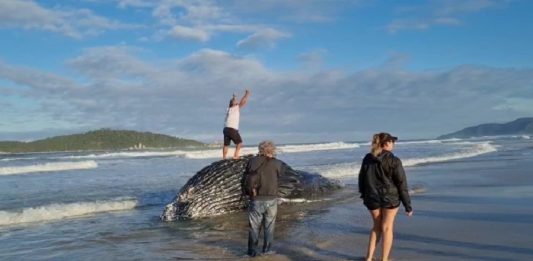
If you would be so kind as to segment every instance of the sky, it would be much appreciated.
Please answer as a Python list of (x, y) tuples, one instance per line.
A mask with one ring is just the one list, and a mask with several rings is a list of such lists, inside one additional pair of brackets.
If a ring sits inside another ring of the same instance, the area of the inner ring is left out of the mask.
[(533, 47), (533, 0), (435, 0), (397, 1), (363, 0), (219, 0), (90, 0), (68, 1), (2, 0), (0, 7), (0, 140), (30, 140), (103, 128), (148, 131), (209, 142), (221, 142), (227, 104), (233, 93), (242, 96), (246, 88), (252, 91), (248, 104), (241, 109), (240, 131), (246, 145), (266, 139), (281, 143), (370, 140), (372, 133), (386, 131), (405, 139), (431, 138), (477, 124), (510, 121), (520, 117), (533, 117)]

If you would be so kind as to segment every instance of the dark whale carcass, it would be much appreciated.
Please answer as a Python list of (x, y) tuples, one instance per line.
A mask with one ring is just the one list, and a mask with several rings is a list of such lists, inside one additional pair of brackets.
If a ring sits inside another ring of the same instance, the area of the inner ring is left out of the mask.
[[(238, 211), (246, 208), (248, 201), (247, 196), (244, 196), (241, 187), (241, 183), (245, 170), (246, 165), (252, 156), (245, 156), (238, 160), (222, 160), (215, 162), (199, 171), (182, 187), (177, 195), (165, 208), (161, 216), (162, 221), (173, 221), (179, 219), (210, 217)], [(299, 199), (311, 199), (340, 188), (339, 182), (325, 178), (318, 174), (313, 174), (293, 169), (288, 165), (285, 174), (279, 178), (279, 198), (297, 201)]]

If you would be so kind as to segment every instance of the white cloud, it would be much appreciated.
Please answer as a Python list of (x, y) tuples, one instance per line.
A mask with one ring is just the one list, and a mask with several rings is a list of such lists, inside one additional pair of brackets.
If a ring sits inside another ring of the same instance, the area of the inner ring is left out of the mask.
[(124, 47), (91, 48), (78, 57), (70, 60), (66, 63), (83, 77), (72, 78), (6, 64), (0, 64), (0, 79), (19, 85), (10, 95), (20, 95), (39, 104), (38, 112), (31, 112), (59, 127), (65, 121), (78, 128), (113, 127), (155, 131), (194, 138), (218, 138), (228, 100), (234, 92), (241, 94), (244, 89), (251, 89), (252, 93), (248, 106), (243, 110), (241, 126), (244, 133), (260, 133), (293, 141), (314, 137), (319, 133), (329, 132), (331, 139), (346, 139), (351, 137), (338, 137), (354, 131), (372, 132), (376, 126), (409, 136), (424, 133), (440, 134), (458, 129), (474, 122), (509, 120), (533, 112), (533, 107), (524, 105), (533, 104), (533, 69), (513, 69), (472, 66), (461, 66), (451, 70), (420, 72), (405, 70), (405, 56), (395, 55), (382, 66), (353, 72), (296, 70), (291, 72), (275, 72), (256, 59), (236, 56), (221, 51), (206, 49), (178, 59), (170, 57), (160, 61), (147, 62), (139, 58), (140, 50)]
[(492, 108), (495, 110), (510, 111), (514, 111), (523, 112), (524, 115), (531, 115), (532, 111), (531, 106), (532, 108), (532, 99), (530, 98), (515, 97), (511, 98), (506, 98), (502, 103), (497, 105)]
[(226, 1), (224, 6), (232, 13), (238, 14), (242, 16), (265, 17), (265, 13), (271, 19), (279, 21), (302, 23), (320, 23), (333, 21), (337, 18), (337, 14), (347, 9), (359, 6), (364, 1), (354, 0), (336, 0), (334, 4), (328, 1), (318, 0), (308, 0), (304, 1), (298, 0), (281, 0), (255, 1), (253, 5), (250, 5), (248, 0), (233, 0), (231, 1)]
[(309, 52), (303, 53), (301, 54), (297, 57), (299, 61), (303, 63), (307, 68), (314, 69), (319, 68), (323, 65), (324, 61), (324, 56), (328, 53), (327, 50), (323, 49), (317, 49)]
[(255, 50), (261, 48), (273, 48), (278, 40), (290, 37), (291, 33), (277, 29), (276, 21), (295, 22), (302, 23), (332, 21), (336, 14), (348, 6), (357, 6), (360, 1), (350, 1), (344, 0), (336, 1), (335, 5), (320, 0), (300, 1), (256, 1), (251, 5), (249, 1), (235, 0), (222, 1), (200, 0), (188, 1), (166, 0), (142, 1), (138, 0), (118, 0), (118, 7), (151, 8), (153, 17), (158, 20), (159, 30), (150, 38), (159, 41), (169, 38), (180, 40), (192, 40), (200, 42), (207, 42), (219, 34), (252, 34), (237, 43), (237, 47), (242, 49)]
[(463, 24), (462, 18), (469, 13), (474, 13), (493, 8), (501, 8), (506, 6), (511, 0), (448, 0), (446, 1), (430, 1), (426, 4), (407, 8), (402, 8), (401, 14), (410, 17), (408, 18), (399, 18), (392, 21), (386, 26), (387, 32), (394, 33), (404, 30), (426, 30), (434, 26), (455, 26)]
[(172, 37), (178, 39), (193, 40), (201, 42), (205, 42), (209, 40), (210, 36), (210, 34), (204, 30), (198, 28), (194, 28), (177, 25), (171, 29), (170, 34)]
[(267, 28), (258, 31), (237, 43), (237, 47), (247, 49), (255, 49), (267, 47), (267, 48), (271, 48), (275, 46), (275, 44), (278, 40), (291, 37), (290, 33), (279, 31), (271, 28)]
[(46, 8), (30, 0), (11, 0), (7, 1), (0, 1), (0, 27), (7, 27), (49, 31), (63, 34), (73, 38), (80, 38), (89, 35), (94, 35), (106, 30), (127, 29), (137, 28), (138, 26), (111, 20), (104, 17), (93, 14), (92, 11), (86, 9), (66, 10), (56, 8), (52, 9)]
[(151, 74), (156, 69), (137, 58), (133, 54), (141, 51), (140, 49), (124, 46), (114, 47), (104, 47), (87, 49), (83, 54), (71, 60), (67, 61), (67, 65), (73, 68), (91, 78), (100, 80), (107, 79), (134, 79)]
[(29, 68), (10, 65), (0, 61), (0, 79), (8, 80), (22, 86), (30, 87), (33, 91), (42, 92), (49, 94), (62, 93), (76, 86), (75, 82), (53, 74), (40, 71)]
[(149, 7), (153, 6), (154, 1), (138, 0), (118, 0), (118, 5), (120, 8), (135, 7)]

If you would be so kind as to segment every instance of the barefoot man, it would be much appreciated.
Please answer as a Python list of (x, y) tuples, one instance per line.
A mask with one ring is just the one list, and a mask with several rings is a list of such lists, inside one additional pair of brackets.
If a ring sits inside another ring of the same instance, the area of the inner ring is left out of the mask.
[(234, 154), (233, 159), (239, 159), (240, 151), (242, 144), (242, 139), (239, 133), (238, 128), (239, 128), (240, 110), (247, 102), (248, 98), (250, 94), (249, 90), (245, 90), (245, 94), (244, 95), (239, 102), (235, 93), (230, 101), (229, 106), (227, 110), (225, 122), (225, 127), (223, 131), (224, 136), (223, 159), (226, 159), (227, 154), (229, 146), (232, 140), (236, 146)]

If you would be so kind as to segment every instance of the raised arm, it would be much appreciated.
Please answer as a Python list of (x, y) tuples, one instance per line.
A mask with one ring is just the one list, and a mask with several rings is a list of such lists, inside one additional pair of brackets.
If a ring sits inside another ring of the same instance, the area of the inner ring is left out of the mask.
[(249, 90), (245, 90), (245, 93), (241, 100), (239, 104), (240, 107), (243, 107), (247, 103), (249, 95), (250, 95), (250, 91)]

